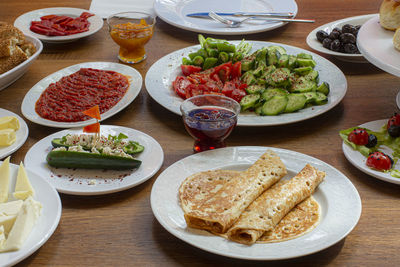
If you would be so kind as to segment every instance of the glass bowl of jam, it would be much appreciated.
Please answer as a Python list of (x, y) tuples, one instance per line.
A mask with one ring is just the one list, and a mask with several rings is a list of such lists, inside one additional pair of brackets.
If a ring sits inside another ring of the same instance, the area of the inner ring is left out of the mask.
[(237, 117), (240, 112), (240, 106), (238, 102), (230, 98), (220, 95), (199, 95), (187, 99), (181, 104), (180, 109), (182, 114), (182, 118), (186, 129), (191, 136), (195, 139), (193, 150), (196, 152), (225, 147), (225, 140), (230, 134), (237, 123)]
[(107, 18), (107, 24), (111, 38), (120, 46), (118, 58), (123, 62), (128, 63), (136, 63), (140, 62), (146, 58), (145, 44), (152, 38), (154, 30), (155, 16), (144, 12), (123, 12), (121, 13), (113, 14)]

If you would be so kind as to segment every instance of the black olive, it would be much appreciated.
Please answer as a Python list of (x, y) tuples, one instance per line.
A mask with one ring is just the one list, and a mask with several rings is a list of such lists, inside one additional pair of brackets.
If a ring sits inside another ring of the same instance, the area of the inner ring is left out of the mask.
[(334, 39), (330, 45), (330, 49), (333, 51), (340, 51), (341, 44), (339, 40), (340, 39), (335, 39), (335, 41)]
[(356, 42), (356, 37), (351, 33), (344, 33), (340, 35), (340, 40), (344, 43), (350, 43), (355, 44)]
[(333, 40), (338, 39), (341, 33), (337, 31), (334, 31), (334, 30), (329, 34), (329, 38)]
[(371, 134), (369, 134), (368, 141), (368, 142), (365, 146), (369, 148), (375, 147), (377, 144), (377, 137), (375, 135)]
[(388, 130), (389, 135), (392, 137), (399, 137), (400, 135), (400, 126), (398, 125), (391, 125)]
[(332, 40), (329, 38), (325, 38), (322, 43), (323, 47), (328, 48), (326, 49), (330, 49), (330, 44), (331, 46)]
[(340, 33), (338, 34), (342, 34), (342, 30), (338, 27), (336, 27), (331, 31), (336, 31)]
[(358, 49), (356, 45), (351, 43), (348, 43), (344, 45), (344, 51), (345, 53), (354, 54), (359, 53)]
[(342, 33), (351, 33), (353, 32), (353, 28), (355, 28), (354, 26), (349, 24), (346, 24), (342, 26)]
[(329, 35), (328, 33), (322, 30), (318, 31), (316, 34), (316, 38), (317, 36), (318, 41), (322, 43), (324, 39), (328, 37)]

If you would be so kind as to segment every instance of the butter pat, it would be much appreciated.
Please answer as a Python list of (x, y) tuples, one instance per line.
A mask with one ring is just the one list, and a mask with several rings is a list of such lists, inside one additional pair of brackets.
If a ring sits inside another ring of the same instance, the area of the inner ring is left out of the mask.
[(0, 249), (0, 252), (12, 251), (19, 250), (29, 236), (36, 222), (40, 215), (42, 206), (39, 201), (35, 201), (32, 197), (28, 197), (24, 202), (18, 214), (14, 224), (7, 238), (3, 248)]
[(23, 204), (23, 200), (16, 200), (18, 201), (14, 201), (0, 204), (0, 226), (4, 227), (4, 233), (7, 234), (10, 232), (18, 214)]
[(12, 129), (3, 129), (1, 130), (0, 131), (0, 146), (8, 146), (14, 143), (16, 139), (16, 134), (14, 130)]
[(15, 131), (19, 129), (20, 127), (20, 126), (19, 122), (17, 118), (13, 116), (6, 116), (4, 117), (0, 117), (0, 130), (5, 129), (12, 129)]
[(3, 203), (7, 201), (8, 200), (8, 196), (10, 179), (10, 168), (9, 163), (10, 157), (7, 157), (3, 162), (0, 167), (0, 203)]
[(33, 196), (34, 192), (34, 190), (27, 176), (27, 175), (26, 171), (22, 162), (21, 162), (19, 167), (16, 184), (15, 189), (15, 193), (14, 191), (13, 195), (15, 198), (24, 200), (28, 198), (29, 196)]

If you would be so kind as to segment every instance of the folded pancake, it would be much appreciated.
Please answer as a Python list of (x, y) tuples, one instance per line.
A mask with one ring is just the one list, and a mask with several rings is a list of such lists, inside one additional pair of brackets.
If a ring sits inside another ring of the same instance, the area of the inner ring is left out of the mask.
[(240, 176), (236, 179), (232, 179), (226, 183), (210, 198), (185, 214), (186, 223), (190, 227), (207, 230), (217, 233), (225, 233), (239, 217), (242, 212), (263, 192), (286, 175), (287, 171), (285, 166), (278, 156), (272, 151), (266, 151), (251, 167), (245, 171), (241, 172)]
[(255, 243), (265, 232), (273, 230), (283, 217), (293, 208), (312, 194), (315, 189), (325, 177), (325, 173), (320, 171), (308, 164), (298, 173), (298, 174), (286, 183), (277, 186), (265, 192), (252, 203), (248, 208), (244, 210), (237, 222), (231, 227), (227, 233), (229, 238), (233, 241), (249, 245)]

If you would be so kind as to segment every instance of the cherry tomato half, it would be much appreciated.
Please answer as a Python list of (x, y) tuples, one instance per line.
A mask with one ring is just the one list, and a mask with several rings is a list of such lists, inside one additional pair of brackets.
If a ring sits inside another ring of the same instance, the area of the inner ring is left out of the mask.
[(181, 69), (183, 74), (186, 76), (190, 75), (190, 74), (199, 72), (203, 69), (201, 67), (190, 65), (181, 65)]
[(349, 141), (357, 145), (364, 145), (368, 144), (369, 135), (366, 130), (361, 128), (356, 128), (358, 129), (354, 129), (348, 136), (348, 141)]
[(390, 126), (395, 125), (400, 126), (400, 114), (395, 114), (395, 115), (391, 117), (388, 121), (387, 126), (387, 130), (388, 128), (389, 130)]
[(389, 170), (392, 166), (393, 163), (391, 158), (387, 155), (383, 153), (378, 151), (378, 152), (371, 153), (367, 159), (366, 164), (369, 167), (380, 171)]

